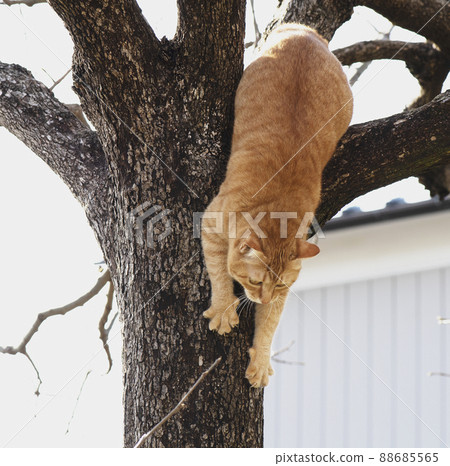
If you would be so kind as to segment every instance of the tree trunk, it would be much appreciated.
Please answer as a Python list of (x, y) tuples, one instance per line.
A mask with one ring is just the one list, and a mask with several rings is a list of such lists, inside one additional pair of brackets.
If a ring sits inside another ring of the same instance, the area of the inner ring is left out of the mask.
[[(263, 391), (251, 389), (245, 377), (253, 328), (253, 312), (242, 312), (239, 326), (225, 337), (209, 331), (202, 313), (209, 305), (210, 287), (203, 261), (199, 238), (194, 235), (194, 213), (203, 211), (218, 190), (225, 173), (232, 132), (234, 94), (243, 71), (245, 0), (178, 0), (179, 22), (174, 40), (157, 39), (134, 0), (48, 0), (66, 24), (74, 43), (73, 73), (74, 85), (86, 114), (97, 132), (89, 131), (49, 91), (20, 66), (0, 64), (0, 123), (32, 148), (65, 181), (81, 204), (102, 248), (114, 283), (123, 325), (125, 446), (131, 447), (169, 412), (218, 356), (223, 359), (186, 402), (186, 407), (145, 443), (151, 447), (261, 447), (263, 443)], [(323, 222), (356, 196), (412, 174), (417, 175), (449, 161), (449, 139), (445, 117), (450, 103), (449, 91), (422, 108), (350, 128), (324, 174), (324, 190), (319, 215)], [(280, 3), (280, 14), (268, 28), (285, 20), (300, 21), (316, 27), (329, 38), (352, 13), (352, 0), (286, 0)]]
[[(134, 2), (116, 2), (116, 12), (103, 5), (104, 15), (115, 19), (106, 25), (85, 24), (87, 20), (81, 16), (78, 23), (73, 23), (73, 16), (93, 8), (93, 2), (75, 2), (76, 6), (52, 0), (51, 4), (66, 22), (76, 45), (74, 60), (74, 85), (87, 115), (98, 131), (114, 181), (112, 197), (113, 214), (109, 231), (98, 227), (98, 219), (90, 219), (102, 246), (113, 279), (123, 323), (124, 369), (125, 447), (134, 446), (142, 435), (161, 420), (178, 402), (205, 369), (220, 355), (223, 360), (187, 402), (183, 412), (172, 419), (146, 443), (153, 447), (262, 447), (263, 392), (251, 389), (244, 376), (252, 334), (252, 314), (245, 316), (238, 330), (225, 338), (210, 332), (202, 313), (209, 305), (210, 287), (203, 261), (200, 240), (193, 235), (193, 213), (203, 211), (217, 192), (224, 175), (231, 140), (234, 94), (242, 72), (245, 2), (235, 0), (219, 7), (217, 2), (179, 2), (181, 20), (175, 40), (158, 43)], [(131, 18), (137, 31), (135, 37), (122, 37), (119, 25), (123, 17)], [(206, 42), (203, 20), (210, 16), (210, 29)], [(109, 52), (118, 75), (103, 56)], [(103, 43), (94, 43), (99, 37)]]

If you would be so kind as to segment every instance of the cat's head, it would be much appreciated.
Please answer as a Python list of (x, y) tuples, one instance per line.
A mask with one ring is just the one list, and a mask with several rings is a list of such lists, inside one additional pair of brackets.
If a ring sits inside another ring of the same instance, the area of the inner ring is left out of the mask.
[(320, 251), (317, 246), (302, 239), (270, 241), (270, 238), (262, 239), (253, 233), (248, 238), (235, 240), (230, 246), (228, 257), (228, 269), (231, 276), (243, 286), (246, 295), (251, 301), (264, 304), (272, 303), (282, 296), (286, 295), (290, 286), (295, 282), (300, 272), (302, 259), (315, 256)]

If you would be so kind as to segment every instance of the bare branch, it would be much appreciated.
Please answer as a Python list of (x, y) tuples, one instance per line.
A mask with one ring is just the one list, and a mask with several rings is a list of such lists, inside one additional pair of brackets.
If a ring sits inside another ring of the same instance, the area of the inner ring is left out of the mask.
[(271, 358), (273, 358), (283, 353), (288, 351), (295, 343), (295, 340), (292, 340), (287, 346), (283, 348), (272, 353)]
[(25, 355), (32, 365), (36, 373), (39, 383), (35, 393), (38, 397), (39, 393), (39, 389), (42, 382), (38, 369), (29, 355), (27, 351), (27, 345), (33, 337), (38, 331), (42, 323), (49, 318), (58, 315), (64, 315), (72, 310), (82, 306), (96, 295), (111, 279), (109, 269), (98, 280), (94, 287), (88, 292), (76, 300), (62, 307), (48, 310), (39, 314), (38, 315), (34, 323), (19, 345), (15, 347), (10, 346), (4, 347), (0, 347), (0, 353), (14, 355), (19, 353)]
[(428, 375), (431, 376), (437, 376), (450, 377), (450, 374), (449, 373), (439, 372), (429, 372)]
[(59, 84), (68, 76), (71, 71), (71, 68), (69, 68), (60, 78), (55, 81), (54, 81), (53, 85), (48, 89), (51, 91), (53, 91), (55, 87)]
[(300, 361), (290, 361), (282, 359), (277, 358), (275, 357), (270, 358), (275, 362), (284, 364), (288, 365), (303, 366), (306, 364)]
[(253, 20), (254, 29), (255, 35), (255, 40), (254, 42), (255, 48), (259, 42), (261, 38), (261, 33), (259, 29), (256, 17), (255, 9), (254, 4), (254, 0), (250, 0), (251, 7)]
[(289, 351), (290, 348), (294, 345), (295, 341), (296, 340), (292, 340), (287, 346), (279, 350), (278, 350), (271, 355), (271, 360), (276, 361), (274, 362), (290, 365), (304, 366), (305, 365), (303, 362), (295, 361), (288, 361), (283, 359), (279, 359), (277, 356), (285, 352)]
[(357, 62), (369, 62), (373, 60), (384, 59), (388, 59), (403, 60), (414, 77), (418, 80), (422, 88), (422, 94), (409, 108), (416, 108), (430, 101), (441, 92), (442, 85), (450, 69), (450, 56), (446, 56), (445, 54), (429, 43), (411, 43), (398, 41), (380, 40), (360, 42), (333, 52), (343, 65), (350, 65)]
[(335, 154), (325, 168), (323, 176), (323, 188), (321, 204), (317, 212), (318, 222), (322, 224), (333, 216), (345, 205), (356, 197), (410, 176), (417, 176), (433, 167), (450, 162), (450, 134), (448, 130), (448, 114), (450, 110), (450, 91), (447, 91), (422, 107), (385, 118), (351, 126), (341, 140)]
[(42, 384), (43, 383), (41, 377), (40, 378), (40, 373), (36, 366), (34, 362), (31, 358), (26, 350), (24, 349), (21, 353), (26, 356), (26, 357), (29, 361), (34, 369), (35, 370), (38, 381), (38, 385), (35, 391), (35, 395), (38, 396), (40, 395), (40, 387)]
[(350, 0), (280, 0), (277, 11), (274, 18), (265, 30), (264, 35), (265, 36), (276, 27), (281, 24), (292, 22), (304, 24), (314, 28), (324, 37), (330, 41), (336, 30), (345, 22), (350, 19), (353, 12), (354, 1)]
[(428, 87), (432, 83), (436, 93), (431, 98), (435, 97), (440, 91), (443, 83), (447, 74), (450, 69), (450, 57), (448, 57), (437, 49), (431, 43), (411, 43), (398, 41), (378, 40), (373, 41), (362, 42), (337, 50), (333, 52), (343, 65), (350, 65), (356, 62), (366, 62), (381, 59), (388, 59), (403, 60), (411, 72), (418, 80), (422, 87)]
[(391, 59), (402, 60), (415, 69), (424, 66), (423, 62), (431, 60), (439, 63), (439, 65), (445, 65), (449, 66), (449, 59), (443, 56), (443, 54), (431, 44), (427, 43), (415, 43), (399, 41), (383, 40), (375, 40), (371, 41), (360, 42), (341, 49), (334, 50), (333, 52), (343, 65), (350, 65), (357, 62), (363, 62), (381, 59)]
[[(142, 107), (141, 118), (152, 113), (149, 109), (153, 103), (153, 97), (156, 93), (155, 88), (155, 78), (164, 73), (169, 59), (154, 32), (144, 17), (137, 1), (115, 0), (107, 2), (92, 2), (88, 0), (76, 0), (69, 2), (65, 0), (49, 0), (48, 3), (63, 20), (73, 39), (75, 48), (72, 64), (74, 88), (89, 119), (100, 133), (104, 124), (104, 115), (109, 112), (127, 126), (135, 131), (139, 125), (136, 116), (136, 109)], [(124, 89), (130, 91), (124, 94)]]
[(445, 317), (438, 316), (437, 318), (438, 322), (438, 324), (450, 324), (450, 319)]
[(0, 63), (0, 124), (22, 141), (57, 173), (69, 187), (79, 201), (85, 206), (93, 201), (98, 205), (107, 200), (111, 185), (105, 157), (96, 133), (88, 129), (41, 83), (34, 79), (30, 72), (18, 65)]
[[(419, 97), (409, 105), (409, 109), (417, 108), (429, 102), (441, 92), (443, 83), (450, 69), (450, 56), (443, 53), (430, 43), (410, 43), (395, 41), (380, 40), (376, 41), (358, 43), (333, 52), (344, 65), (349, 65), (356, 62), (364, 62), (368, 63), (372, 60), (381, 59), (390, 59), (403, 60), (412, 74), (418, 81), (422, 89)], [(437, 167), (422, 174), (419, 178), (432, 195), (438, 195), (443, 199), (450, 191), (450, 166), (445, 167)], [(356, 75), (352, 77), (351, 83), (355, 81)]]
[[(368, 60), (370, 61), (364, 61), (356, 70), (356, 71), (353, 76), (349, 79), (349, 83), (351, 87), (353, 87), (362, 75), (368, 68), (372, 62), (372, 60)], [(374, 25), (370, 23), (370, 24), (375, 31), (381, 36), (383, 40), (389, 40), (394, 26), (392, 25), (388, 32), (382, 32), (377, 29)]]
[(368, 61), (361, 64), (353, 75), (349, 80), (349, 83), (352, 88), (358, 80), (371, 64), (371, 61)]
[(25, 336), (20, 344), (16, 347), (9, 346), (4, 348), (0, 346), (0, 353), (14, 355), (26, 351), (26, 346), (39, 329), (40, 325), (48, 318), (58, 315), (64, 315), (72, 310), (82, 306), (99, 293), (102, 288), (110, 281), (110, 273), (108, 269), (102, 276), (100, 276), (95, 285), (91, 290), (74, 301), (64, 306), (46, 311), (39, 314), (38, 315), (34, 323), (29, 331)]
[(134, 448), (138, 448), (142, 447), (143, 443), (149, 438), (171, 418), (183, 408), (187, 399), (198, 386), (207, 376), (220, 362), (223, 359), (220, 357), (205, 371), (204, 371), (194, 384), (182, 398), (175, 408), (171, 411), (157, 424), (149, 431), (146, 434), (142, 435), (138, 442), (136, 444)]
[(0, 4), (1, 5), (5, 5), (9, 6), (16, 5), (21, 5), (21, 4), (25, 5), (29, 7), (36, 5), (36, 4), (47, 3), (47, 0), (3, 0)]
[(108, 319), (112, 308), (114, 291), (114, 287), (112, 281), (110, 280), (107, 296), (107, 302), (102, 316), (99, 322), (99, 326), (100, 338), (103, 343), (103, 346), (107, 356), (109, 366), (107, 372), (108, 373), (110, 372), (113, 363), (108, 343), (108, 337), (113, 324), (117, 315), (117, 312), (114, 317), (109, 327), (105, 328)]
[(378, 0), (359, 0), (358, 3), (373, 9), (397, 25), (422, 35), (431, 40), (436, 44), (448, 55), (450, 55), (450, 25), (448, 9), (449, 7), (447, 0), (398, 0), (394, 1)]

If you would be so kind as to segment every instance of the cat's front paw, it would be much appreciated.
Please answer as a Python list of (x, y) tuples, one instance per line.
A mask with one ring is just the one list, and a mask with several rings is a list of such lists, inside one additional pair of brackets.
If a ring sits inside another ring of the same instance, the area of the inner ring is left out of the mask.
[(269, 382), (269, 376), (273, 375), (274, 371), (270, 363), (270, 353), (266, 353), (262, 351), (258, 351), (253, 347), (249, 349), (250, 358), (250, 362), (248, 367), (246, 371), (246, 377), (249, 381), (250, 385), (254, 388), (258, 388), (267, 386)]
[(239, 322), (239, 318), (236, 309), (239, 303), (239, 298), (234, 298), (236, 299), (230, 303), (232, 304), (224, 305), (212, 305), (208, 310), (203, 313), (203, 316), (210, 319), (209, 326), (209, 330), (215, 330), (221, 335), (225, 334), (230, 332), (232, 328), (236, 326)]

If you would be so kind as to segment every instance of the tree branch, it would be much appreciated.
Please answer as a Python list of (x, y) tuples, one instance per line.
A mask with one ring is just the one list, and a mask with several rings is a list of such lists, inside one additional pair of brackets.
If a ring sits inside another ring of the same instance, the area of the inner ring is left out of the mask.
[(38, 315), (34, 323), (19, 345), (15, 347), (10, 346), (4, 347), (0, 347), (0, 353), (14, 355), (19, 353), (25, 355), (32, 365), (36, 373), (39, 382), (38, 387), (35, 393), (39, 396), (39, 389), (42, 382), (39, 372), (33, 361), (27, 351), (27, 345), (38, 331), (42, 323), (49, 318), (58, 315), (64, 315), (77, 308), (82, 306), (100, 292), (100, 291), (111, 279), (110, 273), (108, 269), (98, 280), (94, 287), (88, 292), (71, 303), (59, 308), (51, 309)]
[(450, 134), (448, 130), (448, 116), (450, 109), (450, 91), (447, 91), (422, 107), (385, 118), (351, 126), (341, 140), (335, 154), (324, 170), (322, 200), (317, 213), (318, 223), (323, 224), (333, 216), (345, 205), (359, 196), (410, 176), (417, 176), (435, 166), (450, 162)]
[(370, 60), (369, 62), (365, 62), (360, 65), (356, 70), (352, 77), (349, 79), (349, 83), (352, 88), (360, 78), (365, 71), (367, 70), (371, 63)]
[(171, 418), (182, 409), (185, 405), (185, 403), (188, 398), (214, 368), (219, 364), (223, 357), (219, 357), (206, 371), (204, 371), (194, 384), (182, 398), (173, 410), (172, 410), (157, 424), (149, 431), (146, 434), (142, 435), (138, 442), (136, 444), (134, 448), (140, 448), (148, 438), (149, 438)]
[(4, 348), (0, 346), (0, 353), (14, 355), (18, 353), (24, 353), (27, 345), (39, 329), (40, 325), (48, 318), (57, 315), (64, 315), (74, 309), (83, 305), (99, 293), (99, 292), (111, 279), (109, 269), (98, 279), (94, 287), (89, 291), (74, 301), (66, 305), (59, 308), (51, 309), (45, 312), (40, 313), (29, 331), (25, 336), (20, 344), (16, 347), (9, 346)]
[(375, 40), (373, 41), (360, 42), (341, 49), (334, 50), (333, 52), (343, 65), (350, 65), (357, 62), (363, 62), (381, 59), (390, 59), (403, 60), (411, 70), (413, 74), (419, 78), (423, 69), (431, 66), (433, 69), (442, 67), (448, 70), (450, 67), (450, 59), (432, 45), (428, 43), (411, 43), (399, 41), (383, 40)]
[(1, 5), (5, 5), (9, 6), (22, 4), (27, 6), (30, 7), (36, 5), (36, 4), (47, 3), (47, 0), (3, 0), (0, 4)]
[(448, 0), (397, 0), (393, 1), (379, 0), (359, 0), (355, 3), (371, 8), (385, 17), (395, 24), (402, 27), (422, 35), (436, 43), (447, 55), (450, 55), (450, 26), (448, 4)]
[(71, 71), (71, 68), (69, 68), (62, 76), (55, 81), (54, 81), (52, 86), (48, 89), (51, 91), (53, 91), (58, 84), (59, 84), (68, 76)]
[(119, 120), (129, 128), (137, 129), (137, 116), (145, 120), (146, 115), (151, 116), (150, 105), (154, 97), (158, 95), (155, 78), (165, 71), (165, 67), (169, 59), (161, 46), (160, 42), (143, 16), (140, 8), (135, 0), (113, 0), (106, 2), (95, 0), (49, 0), (49, 4), (62, 19), (70, 33), (74, 43), (73, 70), (74, 89), (79, 96), (86, 115), (99, 132), (101, 139), (104, 132), (108, 132), (107, 121), (113, 117), (115, 121)]
[(271, 354), (271, 359), (275, 362), (290, 365), (302, 366), (306, 365), (302, 362), (298, 361), (290, 361), (278, 358), (279, 355), (283, 353), (288, 351), (292, 347), (295, 342), (293, 339), (287, 346)]
[(223, 38), (235, 37), (238, 41), (242, 40), (242, 28), (245, 18), (245, 0), (231, 0), (225, 3), (221, 0), (177, 0), (178, 10), (178, 23), (175, 41), (183, 50), (182, 54), (194, 54), (203, 56), (205, 60), (210, 60), (214, 63), (219, 64), (223, 67), (226, 63), (229, 50), (222, 50)]
[(412, 104), (411, 108), (420, 106), (430, 101), (441, 92), (442, 85), (450, 69), (450, 56), (447, 56), (430, 43), (411, 43), (398, 41), (380, 40), (374, 40), (374, 41), (362, 42), (337, 50), (333, 52), (343, 65), (350, 65), (357, 62), (367, 62), (380, 59), (388, 59), (403, 60), (413, 76), (418, 80), (422, 90), (421, 96)]
[(324, 37), (330, 41), (336, 30), (345, 22), (350, 19), (353, 12), (353, 0), (280, 0), (277, 11), (273, 19), (266, 29), (264, 35), (265, 36), (276, 27), (281, 24), (292, 22), (301, 23), (314, 28)]
[(107, 198), (109, 183), (109, 176), (103, 151), (95, 133), (81, 124), (65, 105), (59, 102), (45, 86), (34, 79), (30, 72), (18, 65), (0, 63), (0, 124), (22, 141), (57, 173), (69, 187), (79, 201), (85, 206), (93, 200), (99, 201)]
[(113, 318), (111, 323), (107, 328), (105, 327), (111, 311), (113, 303), (114, 287), (112, 281), (110, 281), (107, 296), (107, 302), (105, 306), (104, 312), (99, 322), (99, 328), (100, 338), (103, 344), (103, 347), (106, 353), (108, 360), (108, 364), (109, 364), (107, 372), (108, 373), (110, 372), (113, 363), (108, 343), (108, 339), (110, 331), (115, 320), (117, 316), (117, 313)]
[[(243, 68), (245, 21), (245, 0), (230, 0), (226, 2), (219, 0), (177, 0), (178, 10), (178, 25), (173, 44), (177, 50), (178, 64), (185, 74), (187, 69), (195, 87), (194, 95), (201, 94), (202, 98), (196, 111), (200, 115), (214, 112), (224, 118), (233, 113), (229, 110), (233, 103), (236, 88), (241, 76)], [(226, 108), (217, 107), (217, 89), (229, 91), (229, 96), (224, 96), (223, 100), (226, 104)], [(211, 105), (214, 101), (214, 107), (209, 110), (204, 110), (204, 106)], [(204, 125), (203, 121), (193, 121), (193, 125)]]
[(250, 0), (251, 9), (252, 13), (253, 22), (255, 37), (255, 46), (257, 45), (261, 38), (261, 33), (259, 29), (258, 23), (256, 17), (255, 7), (254, 4), (254, 0)]
[[(445, 54), (429, 43), (411, 43), (380, 40), (381, 41), (361, 42), (333, 52), (344, 65), (349, 65), (356, 62), (364, 62), (377, 59), (391, 58), (403, 60), (413, 76), (418, 80), (422, 90), (420, 95), (414, 102), (409, 105), (410, 109), (417, 108), (429, 102), (441, 92), (443, 83), (450, 69), (450, 55)], [(450, 165), (435, 167), (421, 174), (419, 180), (430, 192), (432, 196), (438, 195), (442, 200), (450, 193)]]

